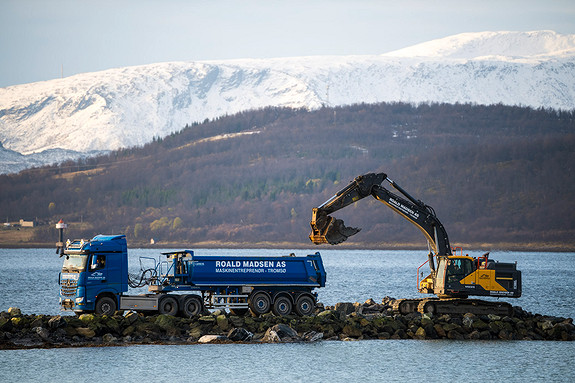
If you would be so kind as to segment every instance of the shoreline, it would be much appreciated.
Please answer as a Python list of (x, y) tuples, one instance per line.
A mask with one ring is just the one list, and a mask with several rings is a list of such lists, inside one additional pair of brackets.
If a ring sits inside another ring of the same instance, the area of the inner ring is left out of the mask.
[[(345, 250), (400, 250), (427, 251), (426, 245), (422, 243), (387, 243), (383, 244), (371, 243), (348, 243), (326, 246), (295, 242), (227, 242), (204, 241), (193, 243), (169, 242), (158, 242), (151, 244), (144, 242), (130, 242), (129, 247), (135, 249), (275, 249), (315, 250), (319, 251), (328, 249)], [(575, 244), (562, 244), (534, 243), (526, 244), (504, 243), (470, 243), (468, 244), (456, 244), (465, 251), (518, 252), (560, 252), (564, 253), (575, 252)], [(55, 243), (35, 242), (0, 242), (0, 249), (20, 249), (33, 248), (56, 249)]]

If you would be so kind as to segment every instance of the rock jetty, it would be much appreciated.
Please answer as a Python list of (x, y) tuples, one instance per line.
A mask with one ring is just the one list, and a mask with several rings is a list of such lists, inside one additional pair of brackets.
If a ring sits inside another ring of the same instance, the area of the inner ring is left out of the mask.
[(279, 317), (269, 314), (258, 317), (232, 315), (221, 310), (206, 312), (194, 318), (182, 318), (163, 315), (145, 316), (132, 311), (123, 315), (103, 316), (88, 314), (70, 316), (23, 315), (17, 307), (0, 313), (0, 349), (117, 346), (139, 344), (182, 344), (252, 342), (312, 342), (322, 340), (413, 339), (485, 340), (550, 340), (575, 341), (575, 326), (572, 318), (562, 318), (529, 313), (516, 306), (512, 317), (492, 315), (437, 315), (414, 313), (406, 315), (393, 314), (391, 307), (394, 299), (386, 297), (379, 304), (370, 299), (363, 303), (339, 303), (334, 306), (324, 307), (320, 304), (313, 316), (301, 317), (294, 315)]

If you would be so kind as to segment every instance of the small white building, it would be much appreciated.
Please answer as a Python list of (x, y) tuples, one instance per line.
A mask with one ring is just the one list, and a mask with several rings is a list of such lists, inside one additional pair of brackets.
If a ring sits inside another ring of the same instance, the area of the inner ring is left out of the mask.
[(20, 219), (20, 226), (23, 227), (34, 227), (36, 226), (36, 222), (34, 221), (26, 221), (22, 219)]

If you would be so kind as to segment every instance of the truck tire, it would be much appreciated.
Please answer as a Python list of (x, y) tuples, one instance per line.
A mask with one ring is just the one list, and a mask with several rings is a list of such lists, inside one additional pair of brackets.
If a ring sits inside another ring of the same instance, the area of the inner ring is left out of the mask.
[(249, 301), (249, 306), (254, 315), (258, 316), (269, 312), (271, 308), (271, 300), (270, 296), (266, 293), (262, 291), (251, 294)]
[(192, 295), (185, 298), (183, 302), (182, 309), (182, 313), (184, 317), (191, 318), (201, 313), (203, 309), (203, 305), (200, 297)]
[(277, 297), (276, 298), (273, 304), (273, 308), (272, 310), (275, 315), (280, 316), (284, 316), (289, 315), (292, 311), (293, 305), (291, 300), (288, 296), (282, 295), (281, 295)]
[(164, 296), (164, 297), (160, 299), (158, 306), (158, 310), (160, 314), (173, 316), (177, 315), (178, 311), (178, 304), (177, 299), (171, 296)]
[(115, 300), (114, 299), (110, 297), (105, 296), (98, 299), (95, 306), (95, 313), (101, 315), (113, 315), (115, 312), (117, 308), (117, 304)]
[(303, 294), (298, 297), (296, 301), (295, 310), (296, 313), (301, 316), (308, 316), (312, 314), (315, 309), (316, 305), (316, 301), (313, 297), (309, 295)]

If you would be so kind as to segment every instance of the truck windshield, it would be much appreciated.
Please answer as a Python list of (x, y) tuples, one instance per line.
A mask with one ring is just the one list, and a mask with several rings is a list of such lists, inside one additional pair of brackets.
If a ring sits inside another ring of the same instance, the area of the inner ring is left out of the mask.
[(85, 271), (87, 259), (87, 255), (66, 255), (62, 268), (62, 272), (78, 272)]

